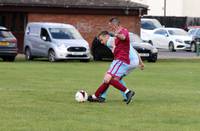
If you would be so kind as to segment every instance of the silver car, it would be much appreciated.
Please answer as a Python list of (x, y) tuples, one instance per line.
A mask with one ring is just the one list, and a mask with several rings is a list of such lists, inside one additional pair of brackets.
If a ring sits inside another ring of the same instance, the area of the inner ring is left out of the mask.
[(10, 32), (7, 28), (0, 26), (0, 58), (2, 58), (4, 62), (5, 61), (9, 61), (13, 62), (14, 61), (17, 54), (18, 49), (17, 48), (17, 40), (11, 32), (11, 30)]
[(24, 51), (26, 60), (31, 60), (34, 58), (42, 57), (49, 58), (47, 59), (51, 62), (57, 61), (55, 60), (76, 59), (88, 62), (90, 59), (90, 51), (88, 42), (85, 40), (83, 38), (77, 30), (73, 26), (68, 24), (38, 22), (28, 23), (26, 30), (24, 40)]

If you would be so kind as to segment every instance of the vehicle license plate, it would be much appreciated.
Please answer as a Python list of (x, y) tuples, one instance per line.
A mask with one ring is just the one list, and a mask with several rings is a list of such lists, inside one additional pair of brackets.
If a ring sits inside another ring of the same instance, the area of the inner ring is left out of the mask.
[(144, 57), (145, 56), (149, 56), (149, 53), (139, 53), (139, 55)]
[(190, 45), (186, 44), (186, 47), (190, 47)]
[(0, 42), (0, 46), (8, 46), (10, 44), (7, 42)]
[(83, 55), (83, 53), (79, 52), (73, 52), (72, 55)]

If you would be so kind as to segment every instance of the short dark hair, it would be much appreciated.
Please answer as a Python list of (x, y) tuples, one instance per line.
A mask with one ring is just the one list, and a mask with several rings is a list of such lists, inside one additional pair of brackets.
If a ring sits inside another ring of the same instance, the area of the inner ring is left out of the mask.
[(98, 38), (100, 36), (104, 36), (109, 35), (109, 32), (107, 31), (103, 31), (99, 33)]
[(120, 24), (120, 20), (116, 17), (114, 17), (110, 19), (109, 22), (115, 24), (115, 25), (119, 25)]

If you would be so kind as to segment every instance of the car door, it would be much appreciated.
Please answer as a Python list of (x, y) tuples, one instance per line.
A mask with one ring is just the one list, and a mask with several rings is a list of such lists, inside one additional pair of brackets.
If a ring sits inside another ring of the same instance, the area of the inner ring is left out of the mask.
[(153, 44), (155, 44), (155, 47), (158, 48), (163, 48), (168, 49), (168, 40), (169, 42), (168, 38), (169, 36), (166, 30), (162, 29), (158, 29), (160, 30), (155, 31), (154, 36), (155, 34)]
[(39, 49), (40, 55), (46, 57), (48, 53), (49, 45), (50, 47), (51, 41), (50, 36), (48, 32), (45, 28), (41, 28), (40, 36)]
[(29, 46), (31, 53), (33, 56), (39, 56), (39, 46), (38, 46), (40, 41), (39, 40), (39, 31), (37, 34), (37, 31), (38, 27), (34, 26), (30, 26), (28, 27), (27, 28), (25, 33), (25, 37), (24, 42), (25, 46)]

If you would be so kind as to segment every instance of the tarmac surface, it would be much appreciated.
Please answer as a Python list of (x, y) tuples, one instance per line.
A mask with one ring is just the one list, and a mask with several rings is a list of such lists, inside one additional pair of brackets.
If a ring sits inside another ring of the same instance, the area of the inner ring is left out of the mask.
[[(159, 49), (158, 52), (158, 59), (200, 59), (200, 56), (197, 56), (196, 52), (185, 51), (181, 51), (171, 52), (170, 51), (166, 49), (167, 50), (163, 49)], [(23, 54), (19, 54), (18, 53), (17, 58), (25, 59), (25, 56)]]
[(185, 51), (181, 51), (171, 52), (167, 50), (161, 49), (159, 49), (158, 52), (158, 59), (200, 59), (200, 56), (197, 56), (196, 52)]

